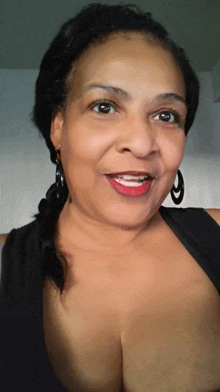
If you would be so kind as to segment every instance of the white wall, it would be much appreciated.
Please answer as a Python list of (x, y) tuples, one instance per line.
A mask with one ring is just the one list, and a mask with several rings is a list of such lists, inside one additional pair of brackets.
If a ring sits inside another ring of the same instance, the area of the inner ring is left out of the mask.
[(0, 209), (0, 232), (7, 232), (14, 227), (18, 227), (32, 221), (32, 215), (36, 213), (38, 203), (54, 180), (54, 174), (55, 166), (51, 163), (44, 140), (39, 137), (38, 130), (33, 126), (29, 117), (32, 110), (34, 99), (34, 85), (38, 72), (33, 70), (1, 70), (2, 97), (1, 116), (0, 167), (1, 190)]
[[(41, 198), (45, 196), (46, 191), (55, 180), (55, 166), (51, 163), (48, 150), (43, 139), (39, 138), (37, 129), (33, 126), (29, 117), (33, 106), (34, 98), (34, 85), (38, 72), (34, 70), (0, 70), (2, 98), (1, 115), (0, 166), (0, 233), (6, 233), (15, 227), (19, 227), (32, 221), (32, 217), (37, 211), (37, 207)], [(201, 102), (195, 122), (188, 137), (187, 147), (185, 157), (181, 165), (181, 169), (185, 182), (185, 195), (180, 207), (187, 207), (220, 208), (220, 175), (220, 103), (213, 103), (212, 79), (210, 73), (199, 74), (201, 81)], [(169, 195), (163, 205), (168, 206), (174, 206)]]

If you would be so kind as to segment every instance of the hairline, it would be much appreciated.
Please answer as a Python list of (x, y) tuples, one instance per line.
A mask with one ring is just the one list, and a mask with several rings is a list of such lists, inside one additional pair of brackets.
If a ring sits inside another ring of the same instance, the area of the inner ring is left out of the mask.
[(186, 85), (184, 77), (183, 72), (174, 55), (169, 45), (161, 39), (153, 34), (151, 31), (139, 30), (119, 30), (121, 29), (111, 32), (105, 33), (92, 40), (80, 54), (72, 63), (69, 71), (66, 76), (65, 81), (65, 98), (62, 104), (62, 108), (65, 109), (67, 104), (70, 93), (72, 90), (75, 74), (78, 68), (78, 63), (83, 55), (87, 52), (93, 47), (98, 46), (103, 44), (110, 39), (120, 34), (124, 35), (124, 37), (128, 39), (131, 38), (127, 35), (134, 33), (137, 33), (144, 36), (146, 40), (146, 42), (155, 46), (159, 46), (164, 49), (170, 52), (173, 58), (183, 77), (185, 88), (186, 90)]

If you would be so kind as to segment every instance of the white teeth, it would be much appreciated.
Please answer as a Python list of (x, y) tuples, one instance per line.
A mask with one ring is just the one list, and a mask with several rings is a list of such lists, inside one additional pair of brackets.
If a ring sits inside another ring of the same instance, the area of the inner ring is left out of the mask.
[(138, 187), (142, 185), (142, 181), (141, 183), (137, 181), (136, 182), (123, 180), (122, 178), (118, 179), (120, 178), (114, 178), (114, 181), (118, 182), (126, 186), (133, 187)]
[(148, 177), (146, 176), (142, 176), (126, 175), (119, 175), (119, 178), (122, 178), (126, 180), (143, 180)]
[(146, 175), (137, 176), (135, 175), (117, 175), (117, 173), (114, 177), (114, 175), (111, 175), (111, 178), (115, 179), (113, 180), (120, 183), (126, 186), (135, 187), (139, 187), (144, 183), (149, 180), (150, 176)]

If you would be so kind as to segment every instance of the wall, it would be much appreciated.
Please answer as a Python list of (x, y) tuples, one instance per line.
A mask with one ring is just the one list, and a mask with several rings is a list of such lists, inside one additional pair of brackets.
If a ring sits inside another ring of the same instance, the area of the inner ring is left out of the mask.
[[(38, 132), (33, 126), (29, 118), (33, 106), (34, 84), (42, 57), (49, 43), (62, 23), (70, 17), (75, 15), (89, 1), (83, 0), (79, 2), (66, 0), (52, 0), (32, 2), (28, 0), (1, 0), (1, 26), (4, 37), (1, 43), (2, 54), (0, 67), (1, 87), (1, 120), (0, 167), (0, 232), (7, 232), (14, 227), (18, 227), (31, 221), (33, 216), (37, 211), (37, 205), (54, 179), (55, 167), (50, 161), (48, 151), (43, 140), (38, 136)], [(188, 137), (185, 158), (181, 166), (185, 182), (185, 196), (181, 207), (196, 206), (220, 208), (219, 192), (220, 130), (220, 61), (220, 36), (219, 32), (220, 18), (219, 0), (134, 0), (133, 3), (141, 6), (143, 10), (152, 12), (154, 17), (166, 27), (175, 41), (185, 49), (200, 77), (202, 89), (200, 107), (193, 127)], [(169, 196), (163, 205), (173, 205)], [(118, 1), (108, 0), (107, 4), (118, 4)]]
[[(0, 201), (0, 233), (8, 232), (14, 227), (18, 227), (30, 222), (37, 209), (40, 199), (45, 196), (46, 191), (55, 179), (55, 166), (50, 161), (48, 150), (43, 139), (39, 137), (38, 131), (31, 122), (30, 117), (34, 100), (34, 85), (38, 72), (34, 70), (0, 70), (2, 97), (1, 116), (0, 173), (1, 188)], [(209, 72), (199, 74), (202, 89), (199, 109), (193, 126), (188, 137), (186, 152), (181, 168), (185, 182), (185, 197), (180, 207), (187, 207), (220, 208), (220, 183), (219, 178), (220, 156), (220, 140), (219, 135), (220, 113), (220, 103), (213, 103), (212, 79)], [(167, 206), (174, 206), (169, 195), (163, 205)]]
[[(57, 32), (61, 24), (81, 10), (83, 6), (94, 1), (80, 0), (81, 1), (68, 0), (39, 0), (35, 1), (25, 0), (1, 0), (1, 28), (4, 33), (4, 39), (1, 43), (3, 56), (0, 59), (1, 63), (0, 68), (9, 69), (39, 69), (40, 62), (47, 48), (49, 43)], [(211, 71), (214, 66), (215, 68), (220, 57), (220, 36), (219, 32), (220, 18), (220, 8), (219, 0), (134, 0), (131, 2), (141, 7), (144, 11), (151, 12), (156, 20), (162, 23), (168, 30), (174, 40), (185, 49), (197, 71), (202, 72)], [(106, 0), (107, 4), (130, 3), (126, 0), (121, 2), (116, 0)], [(217, 69), (220, 70), (220, 64)]]

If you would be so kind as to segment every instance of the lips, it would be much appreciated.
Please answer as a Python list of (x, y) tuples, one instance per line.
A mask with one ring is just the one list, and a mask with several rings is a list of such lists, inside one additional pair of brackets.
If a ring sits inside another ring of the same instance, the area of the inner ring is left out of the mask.
[(106, 173), (106, 176), (109, 176), (111, 178), (119, 176), (128, 175), (139, 176), (143, 176), (151, 178), (153, 178), (153, 177), (149, 172), (143, 171), (123, 171), (125, 172), (110, 173)]
[(150, 191), (152, 183), (154, 178), (150, 172), (144, 171), (131, 170), (127, 171), (119, 172), (105, 174), (112, 188), (118, 193), (124, 196), (134, 197), (138, 197), (146, 195)]
[[(115, 191), (121, 195), (128, 197), (140, 197), (145, 195), (150, 191), (153, 179), (149, 179), (149, 178), (144, 182), (138, 185), (136, 180), (130, 185), (128, 181), (118, 181), (116, 180), (117, 176), (114, 176), (112, 179), (110, 176), (106, 176), (111, 186)], [(127, 184), (124, 183), (128, 182), (127, 183)]]

